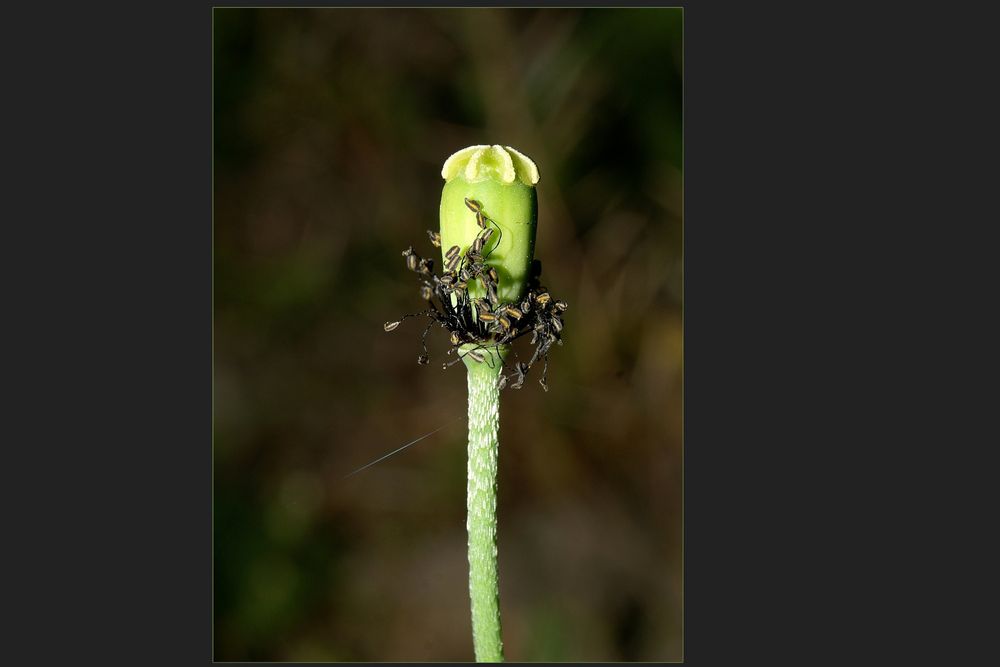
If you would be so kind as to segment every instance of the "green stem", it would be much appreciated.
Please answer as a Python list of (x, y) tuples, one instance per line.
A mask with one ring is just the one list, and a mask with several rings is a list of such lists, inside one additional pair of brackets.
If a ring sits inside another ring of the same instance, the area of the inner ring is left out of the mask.
[(469, 413), (467, 520), (473, 638), (476, 662), (503, 662), (500, 618), (496, 537), (497, 471), (499, 414), (499, 394), (497, 380), (500, 369), (499, 356), (484, 350), (485, 362), (477, 362), (466, 356), (465, 362), (468, 369), (468, 397)]

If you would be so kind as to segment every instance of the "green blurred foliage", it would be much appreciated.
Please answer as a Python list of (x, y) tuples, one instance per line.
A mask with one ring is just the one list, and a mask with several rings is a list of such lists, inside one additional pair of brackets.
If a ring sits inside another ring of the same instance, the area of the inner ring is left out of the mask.
[[(214, 13), (214, 568), (215, 660), (233, 661), (464, 661), (472, 659), (465, 545), (465, 369), (441, 370), (447, 347), (442, 331), (431, 332), (431, 366), (417, 366), (421, 325), (414, 319), (387, 335), (381, 323), (420, 308), (416, 282), (399, 253), (409, 245), (432, 255), (424, 230), (436, 227), (442, 163), (453, 151), (477, 143), (511, 144), (540, 165), (538, 246), (545, 284), (568, 304), (564, 345), (551, 354), (548, 394), (532, 378), (521, 391), (504, 391), (501, 412), (499, 539), (504, 639), (509, 660), (658, 661), (681, 659), (682, 119), (682, 13), (673, 9), (216, 9)], [(354, 477), (341, 479), (349, 471), (445, 423), (445, 430)]]

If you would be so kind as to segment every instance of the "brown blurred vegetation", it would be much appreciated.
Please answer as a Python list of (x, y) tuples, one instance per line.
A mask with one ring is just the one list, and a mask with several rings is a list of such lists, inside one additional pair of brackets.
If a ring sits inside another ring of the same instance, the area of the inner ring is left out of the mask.
[[(509, 144), (535, 159), (540, 169), (538, 246), (545, 284), (567, 302), (565, 343), (551, 354), (548, 394), (531, 377), (522, 390), (505, 390), (501, 410), (499, 542), (504, 639), (508, 660), (663, 661), (682, 657), (682, 405), (682, 279), (681, 10), (669, 9), (216, 9), (214, 23), (214, 606), (215, 660), (332, 661), (466, 661), (472, 659), (465, 545), (465, 379), (462, 365), (442, 371), (446, 341), (439, 330), (430, 335), (431, 366), (416, 365), (421, 325), (414, 319), (387, 335), (382, 322), (420, 308), (415, 278), (405, 270), (400, 251), (409, 245), (429, 254), (425, 230), (436, 227), (443, 160), (460, 147), (486, 143)], [(451, 420), (445, 430), (346, 481), (343, 474)]]

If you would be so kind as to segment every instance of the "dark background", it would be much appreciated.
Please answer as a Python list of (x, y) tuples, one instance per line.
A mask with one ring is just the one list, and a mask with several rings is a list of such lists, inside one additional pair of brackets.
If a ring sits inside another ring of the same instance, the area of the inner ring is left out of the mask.
[[(682, 361), (682, 12), (677, 9), (214, 10), (214, 631), (216, 660), (471, 660), (465, 544), (464, 369), (440, 370), (446, 346), (440, 331), (430, 336), (432, 365), (417, 366), (420, 326), (412, 321), (387, 335), (381, 324), (420, 307), (414, 280), (398, 253), (410, 244), (429, 255), (425, 229), (436, 227), (441, 164), (453, 151), (480, 142), (512, 145), (540, 166), (538, 246), (545, 284), (570, 303), (564, 345), (551, 355), (548, 394), (533, 380), (502, 395), (499, 531), (502, 616), (507, 657), (512, 660), (676, 660), (682, 657), (681, 429)], [(447, 428), (399, 455), (343, 481), (349, 471), (445, 423)]]
[[(995, 207), (987, 181), (996, 163), (983, 140), (995, 134), (996, 109), (988, 88), (992, 22), (972, 11), (868, 5), (862, 15), (804, 4), (714, 3), (685, 11), (685, 390), (685, 663), (692, 665), (885, 663), (886, 656), (916, 664), (978, 663), (993, 652), (990, 616), (981, 612), (996, 558), (989, 543), (994, 466), (988, 465), (991, 396), (974, 381), (990, 372), (978, 341), (986, 340), (992, 244), (975, 243)], [(5, 196), (9, 310), (4, 465), (6, 606), (13, 612), (4, 652), (17, 664), (73, 662), (84, 654), (101, 654), (109, 664), (199, 664), (211, 655), (211, 422), (211, 8), (176, 4), (155, 13), (67, 4), (53, 22), (51, 6), (11, 5), (6, 24), (9, 162), (17, 167)], [(944, 311), (928, 320), (928, 297)]]

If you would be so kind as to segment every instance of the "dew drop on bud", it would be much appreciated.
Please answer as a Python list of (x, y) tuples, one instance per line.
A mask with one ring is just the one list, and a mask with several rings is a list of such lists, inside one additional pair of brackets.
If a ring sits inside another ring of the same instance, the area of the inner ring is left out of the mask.
[(401, 321), (396, 321), (394, 322), (386, 322), (384, 325), (384, 330), (387, 332), (393, 331), (395, 329), (400, 325)]

